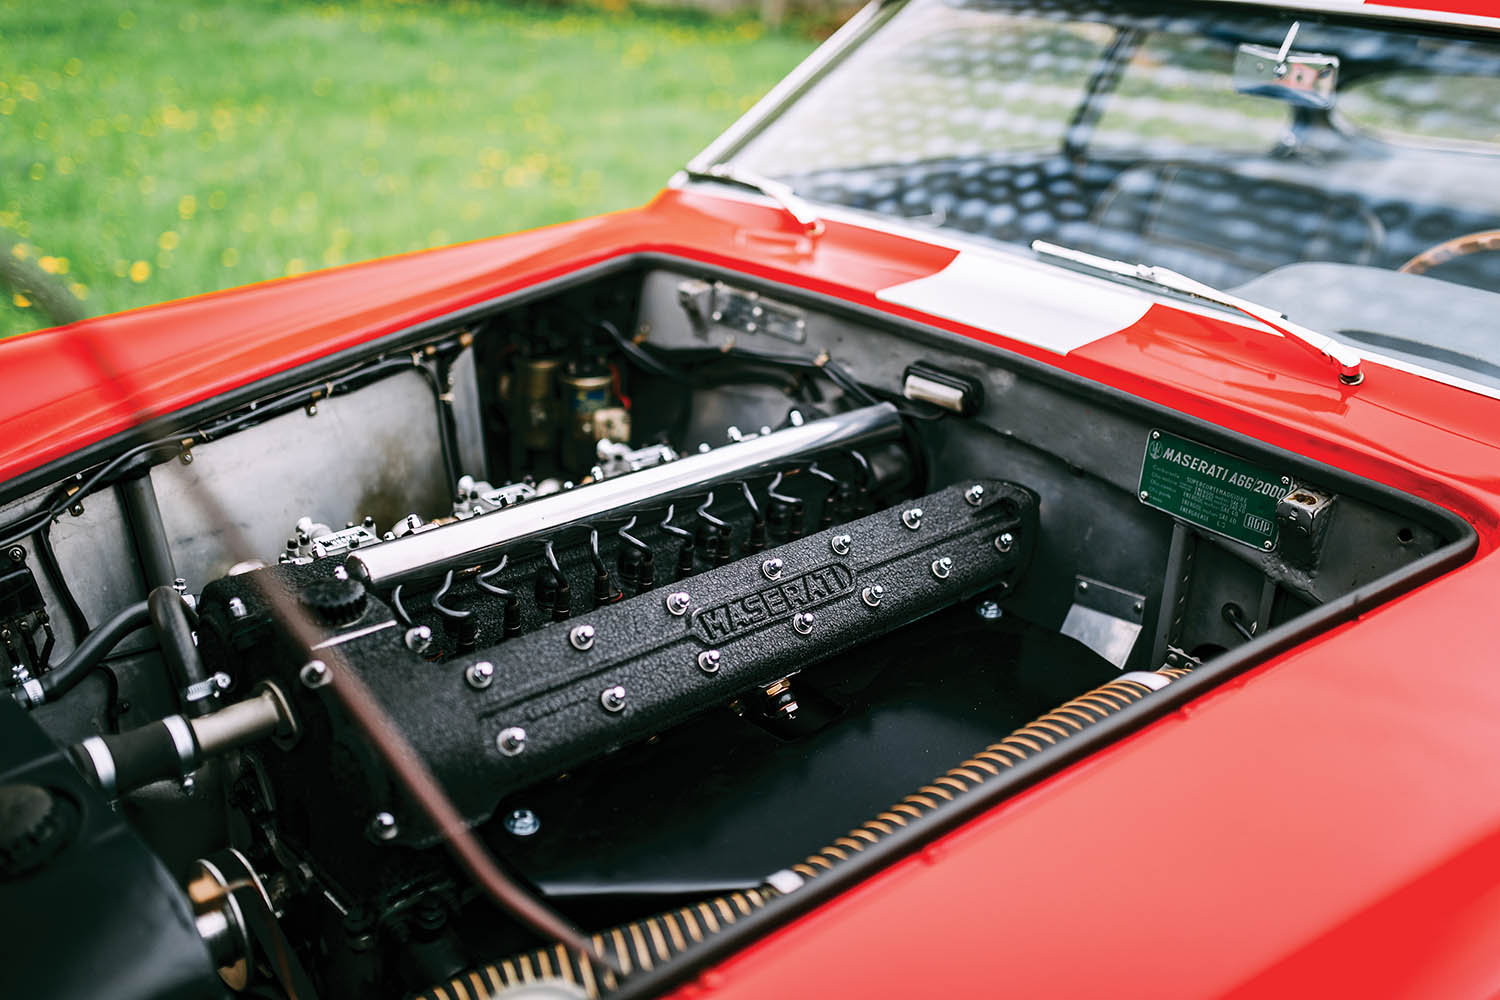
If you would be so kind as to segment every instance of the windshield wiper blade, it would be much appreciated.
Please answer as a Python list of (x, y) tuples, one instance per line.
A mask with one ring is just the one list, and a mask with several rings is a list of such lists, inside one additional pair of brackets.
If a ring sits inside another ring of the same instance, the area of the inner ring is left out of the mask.
[(754, 190), (775, 201), (788, 215), (794, 219), (808, 236), (820, 235), (824, 228), (823, 222), (811, 205), (797, 194), (789, 185), (741, 167), (721, 162), (704, 169), (685, 168), (683, 172), (689, 179), (719, 181)]
[(1358, 352), (1328, 336), (1294, 323), (1278, 311), (1214, 288), (1167, 268), (1111, 259), (1071, 248), (1036, 240), (1030, 246), (1036, 253), (1064, 260), (1095, 270), (1131, 279), (1174, 291), (1233, 309), (1260, 322), (1299, 346), (1317, 355), (1337, 368), (1339, 381), (1347, 385), (1358, 385), (1363, 381), (1362, 358)]

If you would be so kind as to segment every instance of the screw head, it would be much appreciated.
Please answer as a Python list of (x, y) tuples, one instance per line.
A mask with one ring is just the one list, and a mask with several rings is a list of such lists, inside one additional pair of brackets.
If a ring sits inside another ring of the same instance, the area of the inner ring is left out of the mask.
[(984, 487), (980, 484), (972, 484), (965, 492), (964, 496), (965, 500), (969, 505), (977, 507), (983, 503), (985, 492)]
[(991, 600), (983, 600), (976, 605), (975, 610), (976, 615), (982, 619), (988, 621), (992, 621), (1000, 619), (1003, 615), (1003, 611), (998, 602)]
[(1079, 581), (1077, 588), (1079, 592), (1083, 593), (1089, 591), (1089, 585), (1087, 581)]
[(913, 507), (902, 512), (901, 517), (903, 525), (909, 529), (914, 531), (920, 528), (923, 512), (921, 508)]
[(26, 556), (26, 551), (22, 546), (16, 545), (10, 547), (7, 552), (9, 557), (12, 562), (17, 563), (23, 562)]
[(513, 757), (519, 755), (525, 750), (527, 743), (527, 734), (524, 728), (516, 726), (503, 728), (496, 736), (496, 746), (500, 753), (507, 757)]
[(593, 626), (586, 624), (580, 624), (572, 629), (569, 634), (569, 642), (576, 650), (585, 651), (593, 646), (595, 638), (595, 630)]
[(507, 831), (516, 836), (525, 837), (533, 835), (540, 830), (540, 821), (538, 815), (530, 809), (519, 808), (512, 811), (505, 817), (503, 822)]
[(1262, 547), (1265, 551), (1271, 551), (1274, 547), (1274, 541), (1268, 539), (1263, 542)]
[(938, 579), (946, 579), (950, 576), (953, 566), (952, 558), (944, 556), (933, 561), (930, 568), (933, 575)]
[(616, 685), (603, 690), (600, 695), (600, 701), (605, 710), (612, 713), (622, 712), (626, 706), (627, 696), (626, 689), (620, 685)]
[(420, 655), (428, 651), (432, 644), (432, 631), (428, 626), (422, 625), (407, 630), (404, 637), (404, 642), (408, 649)]
[(690, 595), (686, 592), (678, 591), (667, 594), (665, 601), (666, 608), (673, 616), (681, 616), (685, 614), (691, 603)]
[(876, 584), (864, 588), (861, 593), (861, 599), (868, 606), (873, 608), (879, 606), (883, 597), (884, 589), (881, 585)]
[(1144, 501), (1148, 499), (1149, 495), (1149, 491), (1141, 490), (1138, 495), (1140, 500)]
[(383, 811), (376, 814), (371, 820), (369, 826), (370, 835), (376, 840), (387, 841), (392, 839), (398, 834), (399, 830), (396, 820), (391, 813)]
[(830, 549), (836, 555), (843, 556), (848, 555), (852, 547), (852, 537), (846, 533), (833, 536), (830, 540)]
[(721, 658), (721, 652), (715, 648), (698, 653), (697, 665), (704, 673), (713, 674), (719, 670)]
[(1009, 532), (1003, 532), (996, 537), (994, 544), (998, 552), (1007, 553), (1011, 551), (1014, 545), (1015, 540), (1013, 534)]
[(1160, 437), (1160, 432), (1154, 429), (1151, 433), (1151, 440), (1158, 440)]
[(228, 603), (228, 609), (231, 616), (236, 619), (242, 619), (248, 616), (248, 610), (244, 602), (241, 598), (236, 596), (231, 598)]
[(321, 660), (315, 659), (310, 661), (302, 667), (299, 673), (299, 677), (303, 685), (311, 689), (315, 689), (326, 685), (330, 680), (328, 666)]
[(781, 577), (784, 567), (784, 563), (782, 559), (778, 558), (770, 558), (763, 561), (761, 565), (761, 570), (764, 577), (769, 580), (775, 580)]
[(478, 661), (468, 666), (465, 671), (465, 678), (470, 687), (476, 690), (486, 689), (493, 681), (495, 672), (494, 664), (489, 661)]
[(815, 618), (814, 614), (810, 612), (802, 612), (795, 615), (792, 623), (795, 631), (802, 635), (809, 635), (813, 629)]
[(317, 405), (314, 403), (309, 403), (305, 408), (307, 416), (312, 417), (317, 415), (318, 409)]

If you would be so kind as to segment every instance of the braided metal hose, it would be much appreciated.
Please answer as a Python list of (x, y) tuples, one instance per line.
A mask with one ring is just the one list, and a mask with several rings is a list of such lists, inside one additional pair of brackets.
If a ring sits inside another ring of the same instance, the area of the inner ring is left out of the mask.
[[(1120, 710), (1191, 671), (1170, 666), (1156, 671), (1128, 673), (1069, 701), (982, 750), (886, 810), (759, 887), (709, 899), (594, 934), (592, 945), (627, 976), (634, 970), (649, 971), (677, 957), (783, 894), (777, 883), (789, 890), (825, 873), (899, 829), (965, 794), (1011, 767)], [(615, 990), (620, 978), (556, 944), (468, 970), (415, 996), (415, 1000), (486, 1000), (503, 990), (522, 984), (559, 980), (576, 985), (587, 997), (596, 998)]]

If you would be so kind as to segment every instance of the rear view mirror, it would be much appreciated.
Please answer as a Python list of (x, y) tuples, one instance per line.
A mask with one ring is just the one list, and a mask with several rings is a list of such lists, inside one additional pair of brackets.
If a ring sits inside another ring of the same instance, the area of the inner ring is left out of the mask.
[(1279, 50), (1266, 46), (1242, 44), (1237, 49), (1233, 72), (1233, 82), (1237, 92), (1280, 99), (1302, 107), (1325, 109), (1333, 107), (1339, 60), (1337, 56), (1313, 52), (1291, 51), (1291, 44), (1300, 25), (1295, 22)]

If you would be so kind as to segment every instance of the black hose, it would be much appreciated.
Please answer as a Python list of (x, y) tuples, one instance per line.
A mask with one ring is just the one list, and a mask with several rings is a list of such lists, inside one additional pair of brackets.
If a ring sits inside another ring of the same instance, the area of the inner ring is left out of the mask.
[(152, 623), (148, 601), (143, 600), (127, 607), (93, 631), (87, 633), (67, 659), (38, 679), (47, 701), (54, 700), (73, 688), (91, 671), (100, 664), (113, 648), (128, 635)]
[(127, 520), (131, 527), (148, 588), (170, 587), (176, 578), (176, 572), (156, 494), (148, 466), (141, 475), (119, 482), (119, 489)]
[[(208, 674), (196, 647), (182, 595), (169, 586), (156, 587), (149, 593), (147, 601), (150, 617), (169, 676), (179, 698), (190, 687), (207, 679)], [(184, 712), (194, 716), (206, 714), (212, 705), (206, 698), (195, 702), (184, 702)]]

